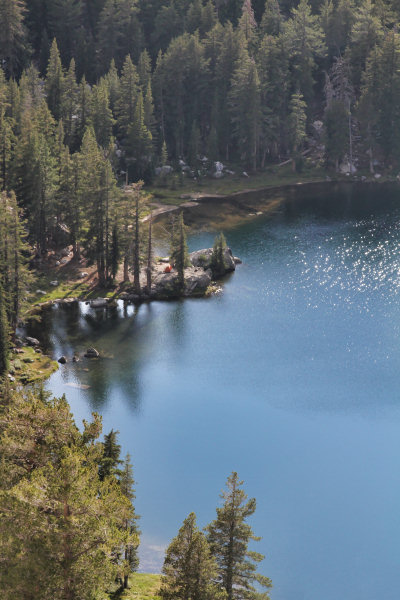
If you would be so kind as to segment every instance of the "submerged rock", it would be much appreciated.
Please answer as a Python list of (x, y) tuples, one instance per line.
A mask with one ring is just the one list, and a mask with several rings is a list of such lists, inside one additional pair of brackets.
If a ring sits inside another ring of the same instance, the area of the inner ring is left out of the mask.
[(100, 355), (98, 351), (94, 348), (93, 347), (89, 347), (84, 355), (87, 358), (98, 358)]
[(107, 306), (108, 302), (109, 301), (105, 298), (98, 298), (90, 301), (90, 306), (93, 308), (102, 308)]

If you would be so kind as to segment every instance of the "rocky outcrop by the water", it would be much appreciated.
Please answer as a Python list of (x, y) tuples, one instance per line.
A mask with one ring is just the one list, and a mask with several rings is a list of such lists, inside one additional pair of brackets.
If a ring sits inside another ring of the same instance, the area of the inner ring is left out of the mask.
[[(184, 274), (184, 285), (182, 290), (177, 270), (169, 264), (169, 257), (161, 258), (152, 264), (152, 275), (151, 292), (147, 293), (147, 271), (144, 267), (140, 274), (140, 295), (136, 293), (134, 289), (125, 287), (124, 291), (116, 292), (112, 299), (99, 297), (85, 302), (93, 309), (102, 309), (112, 306), (115, 300), (119, 299), (129, 302), (140, 303), (152, 300), (161, 300), (184, 297), (200, 297), (212, 292), (212, 281), (218, 279), (235, 270), (237, 264), (241, 263), (240, 259), (233, 256), (231, 249), (227, 247), (223, 250), (223, 260), (218, 262), (218, 268), (213, 262), (213, 248), (202, 249), (188, 254), (191, 265), (186, 268)], [(66, 306), (78, 302), (78, 298), (53, 299), (35, 306), (38, 311), (55, 305)], [(91, 358), (99, 357), (95, 349), (88, 349), (84, 356)], [(39, 345), (38, 341), (33, 338), (26, 338), (26, 342), (31, 345)]]
[(205, 294), (211, 282), (211, 271), (192, 266), (185, 269), (184, 288), (182, 291), (180, 288), (178, 273), (175, 269), (168, 273), (162, 272), (156, 275), (152, 283), (152, 290), (151, 297), (157, 299), (163, 299), (174, 298), (182, 296), (186, 297), (193, 296), (201, 296)]
[[(209, 249), (204, 249), (193, 252), (188, 256), (193, 266), (202, 268), (206, 270), (209, 269), (213, 270), (213, 248), (207, 248)], [(236, 262), (231, 250), (229, 247), (225, 247), (223, 254), (223, 268), (218, 273), (212, 272), (213, 277), (220, 277), (226, 274), (235, 270), (236, 266)]]

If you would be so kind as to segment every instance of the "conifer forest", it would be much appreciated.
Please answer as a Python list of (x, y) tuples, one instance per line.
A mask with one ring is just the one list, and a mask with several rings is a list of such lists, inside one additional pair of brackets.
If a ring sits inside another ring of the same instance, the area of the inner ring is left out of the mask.
[[(177, 186), (185, 180), (199, 183), (219, 176), (223, 163), (248, 178), (287, 163), (299, 177), (307, 159), (326, 177), (359, 173), (374, 178), (378, 171), (396, 179), (400, 169), (400, 3), (387, 0), (0, 0), (0, 597), (4, 600), (95, 600), (126, 598), (130, 575), (139, 568), (140, 521), (135, 509), (135, 485), (131, 456), (122, 454), (116, 429), (102, 435), (101, 418), (97, 415), (81, 429), (76, 426), (65, 397), (54, 399), (39, 386), (14, 386), (9, 364), (14, 351), (18, 353), (18, 329), (30, 310), (37, 271), (50, 250), (70, 246), (73, 261), (84, 258), (95, 266), (99, 288), (112, 287), (118, 276), (127, 283), (132, 272), (136, 295), (141, 295), (140, 269), (148, 274), (146, 290), (151, 290), (152, 237), (150, 207), (151, 186)], [(235, 470), (228, 478), (215, 519), (202, 531), (192, 511), (167, 549), (157, 598), (164, 600), (268, 600), (272, 580), (257, 573), (262, 554), (250, 551), (249, 542), (258, 540), (246, 521), (256, 510), (255, 498), (248, 500)], [(181, 213), (173, 231), (171, 253), (182, 290), (188, 256), (183, 218)], [(214, 270), (224, 271), (225, 238), (221, 235), (213, 250)]]

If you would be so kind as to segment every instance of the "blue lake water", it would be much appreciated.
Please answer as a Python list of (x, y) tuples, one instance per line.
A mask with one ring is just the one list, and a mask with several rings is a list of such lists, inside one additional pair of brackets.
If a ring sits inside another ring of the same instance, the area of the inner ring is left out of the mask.
[[(56, 357), (94, 345), (106, 358), (61, 366), (47, 386), (56, 395), (66, 393), (77, 421), (89, 418), (93, 409), (103, 414), (104, 432), (118, 428), (123, 449), (130, 452), (135, 469), (137, 504), (142, 532), (141, 571), (160, 571), (164, 550), (190, 511), (196, 512), (201, 527), (214, 518), (219, 495), (230, 472), (236, 469), (248, 494), (257, 498), (257, 511), (251, 520), (255, 533), (264, 538), (253, 547), (267, 555), (259, 570), (273, 579), (272, 600), (399, 600), (400, 580), (400, 187), (343, 186), (321, 189), (317, 187), (286, 192), (273, 212), (250, 218), (225, 231), (230, 247), (244, 262), (224, 284), (223, 293), (208, 299), (177, 301), (100, 311), (87, 308), (53, 309), (41, 328), (46, 342)], [(215, 231), (195, 233), (189, 238), (191, 250), (211, 246)]]

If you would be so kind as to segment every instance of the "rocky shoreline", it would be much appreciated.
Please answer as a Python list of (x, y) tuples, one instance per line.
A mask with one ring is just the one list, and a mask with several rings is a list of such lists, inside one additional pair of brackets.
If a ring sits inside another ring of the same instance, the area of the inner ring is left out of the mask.
[[(105, 308), (113, 302), (120, 300), (137, 304), (148, 301), (207, 296), (213, 294), (213, 283), (222, 278), (227, 274), (235, 271), (236, 265), (241, 263), (240, 259), (234, 256), (230, 248), (226, 247), (223, 251), (222, 261), (217, 272), (213, 266), (213, 248), (202, 249), (189, 254), (190, 266), (186, 267), (184, 273), (184, 288), (180, 288), (178, 271), (169, 264), (169, 257), (157, 259), (152, 266), (152, 283), (150, 293), (146, 290), (147, 274), (145, 267), (141, 270), (140, 279), (141, 294), (136, 294), (132, 284), (121, 291), (116, 293), (111, 297), (104, 298), (100, 297), (85, 301), (93, 308)], [(37, 304), (35, 308), (41, 310), (54, 305), (70, 305), (83, 300), (76, 297), (69, 297), (51, 300)]]

